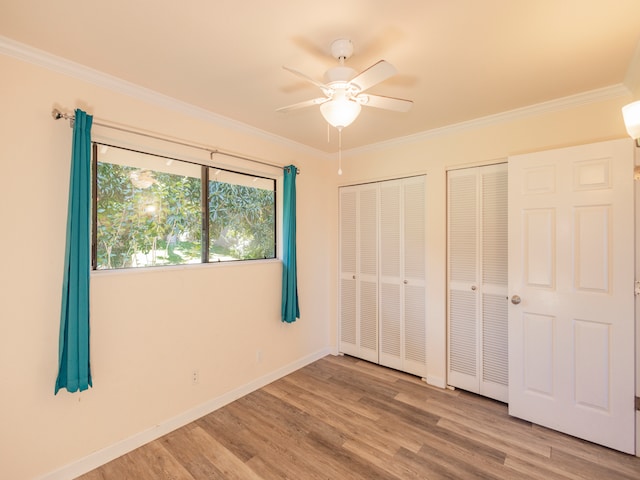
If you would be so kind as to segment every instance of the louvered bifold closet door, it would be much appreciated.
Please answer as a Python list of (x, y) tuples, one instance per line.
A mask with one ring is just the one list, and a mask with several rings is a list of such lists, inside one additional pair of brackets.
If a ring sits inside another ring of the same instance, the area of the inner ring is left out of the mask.
[(426, 364), (425, 269), (425, 177), (421, 176), (398, 180), (380, 182), (380, 323), (379, 364), (424, 377), (426, 377)]
[(427, 374), (426, 321), (426, 233), (425, 176), (420, 176), (403, 180), (403, 214), (403, 278), (402, 285), (404, 292), (403, 366), (402, 370), (425, 378)]
[(479, 393), (478, 359), (478, 324), (479, 310), (477, 290), (478, 286), (478, 182), (478, 176), (474, 168), (448, 172), (448, 320), (448, 385)]
[(356, 290), (357, 256), (357, 208), (358, 190), (352, 187), (345, 187), (340, 189), (340, 262), (339, 307), (340, 337), (339, 348), (341, 352), (352, 355), (358, 355), (357, 324), (356, 312), (357, 308)]
[(482, 280), (481, 329), (482, 333), (480, 359), (480, 394), (505, 402), (508, 401), (508, 297), (507, 285), (508, 265), (507, 261), (508, 237), (507, 231), (508, 197), (507, 166), (503, 164), (483, 168), (481, 178), (481, 221), (482, 231), (481, 268)]
[(403, 350), (402, 346), (403, 328), (401, 249), (402, 209), (402, 184), (400, 180), (381, 182), (380, 187), (380, 321), (379, 364), (401, 370), (403, 366)]
[(344, 187), (340, 188), (340, 271), (339, 300), (340, 339), (339, 346), (341, 352), (378, 363), (378, 188), (376, 184)]
[(508, 386), (507, 273), (507, 168), (505, 164), (452, 171), (448, 173), (448, 277), (449, 281), (448, 302), (448, 384), (503, 401), (507, 401)]

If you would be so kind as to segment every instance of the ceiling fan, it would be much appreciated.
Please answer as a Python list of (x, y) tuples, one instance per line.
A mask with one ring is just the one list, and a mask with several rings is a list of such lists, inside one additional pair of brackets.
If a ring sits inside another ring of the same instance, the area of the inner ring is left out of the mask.
[(344, 65), (345, 60), (351, 57), (353, 53), (353, 43), (347, 39), (338, 39), (331, 43), (331, 55), (339, 61), (339, 65), (326, 71), (324, 75), (324, 84), (292, 68), (284, 66), (283, 68), (304, 80), (320, 88), (324, 96), (280, 108), (275, 111), (284, 112), (320, 104), (320, 109), (323, 116), (328, 123), (340, 130), (353, 122), (359, 114), (362, 105), (372, 107), (401, 112), (407, 112), (414, 102), (408, 100), (364, 93), (370, 88), (395, 75), (397, 71), (394, 66), (384, 60), (379, 61), (360, 73), (351, 68)]

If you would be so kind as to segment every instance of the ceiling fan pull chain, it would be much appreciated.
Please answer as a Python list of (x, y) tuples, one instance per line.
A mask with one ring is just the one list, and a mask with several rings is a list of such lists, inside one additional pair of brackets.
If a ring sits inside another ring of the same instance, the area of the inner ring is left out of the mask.
[(338, 128), (339, 136), (339, 143), (338, 160), (339, 166), (338, 171), (338, 175), (342, 175), (342, 170), (341, 166), (342, 160), (341, 136), (342, 128)]

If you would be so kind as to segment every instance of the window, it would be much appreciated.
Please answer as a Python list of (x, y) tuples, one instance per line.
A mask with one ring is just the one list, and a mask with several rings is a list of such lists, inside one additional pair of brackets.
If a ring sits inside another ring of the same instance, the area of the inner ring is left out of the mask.
[(196, 164), (112, 146), (94, 144), (94, 182), (93, 269), (110, 269), (275, 258), (275, 180)]

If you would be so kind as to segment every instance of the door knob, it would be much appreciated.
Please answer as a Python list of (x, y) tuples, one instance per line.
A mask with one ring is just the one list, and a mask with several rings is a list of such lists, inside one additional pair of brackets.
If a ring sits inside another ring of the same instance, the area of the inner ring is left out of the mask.
[(511, 299), (511, 302), (515, 305), (517, 305), (521, 303), (521, 297), (517, 295), (513, 295)]
[(471, 285), (471, 290), (474, 291), (478, 288), (474, 285), (472, 287)]

